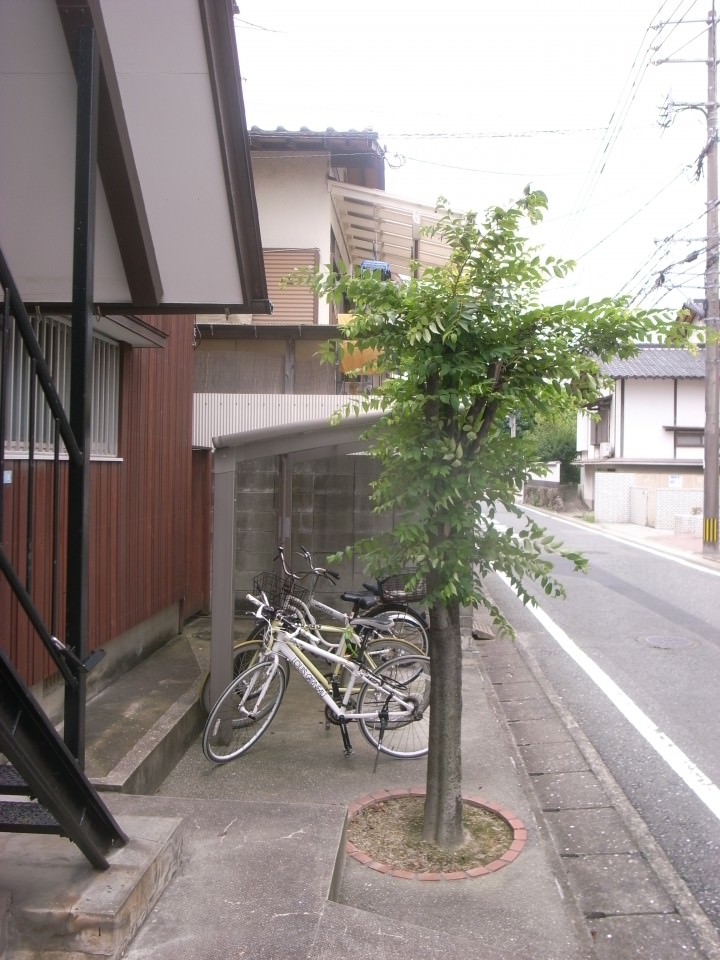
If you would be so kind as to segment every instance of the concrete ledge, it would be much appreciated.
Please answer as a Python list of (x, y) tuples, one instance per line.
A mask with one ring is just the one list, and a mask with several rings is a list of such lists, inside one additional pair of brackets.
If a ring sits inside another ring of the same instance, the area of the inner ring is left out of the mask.
[(131, 749), (106, 776), (91, 779), (97, 790), (139, 794), (152, 794), (173, 768), (177, 761), (201, 730), (205, 719), (205, 714), (199, 701), (197, 688), (193, 686), (185, 691), (179, 698)]
[(128, 816), (119, 819), (123, 829), (130, 838), (128, 844), (108, 855), (110, 867), (104, 871), (93, 870), (75, 847), (62, 838), (31, 835), (6, 835), (0, 838), (0, 885), (9, 892), (11, 902), (7, 917), (9, 955), (15, 960), (83, 960), (88, 957), (115, 960), (121, 956), (176, 872), (182, 853), (181, 819), (166, 817)]

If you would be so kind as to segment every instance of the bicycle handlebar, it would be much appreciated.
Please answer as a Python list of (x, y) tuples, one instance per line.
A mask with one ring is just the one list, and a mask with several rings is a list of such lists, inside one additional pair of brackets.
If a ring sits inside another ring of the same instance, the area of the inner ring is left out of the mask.
[(301, 576), (294, 573), (288, 569), (285, 559), (284, 547), (279, 544), (277, 548), (278, 552), (273, 561), (274, 562), (280, 559), (284, 573), (289, 577), (296, 581), (301, 579)]
[[(303, 557), (308, 563), (310, 567), (310, 572), (317, 576), (321, 576), (330, 581), (336, 584), (340, 579), (340, 574), (334, 571), (322, 567), (318, 567), (313, 564), (311, 552), (305, 547), (301, 546), (298, 555)], [(277, 548), (278, 553), (274, 559), (274, 562), (280, 559), (282, 564), (283, 570), (286, 575), (296, 581), (302, 579), (302, 575), (296, 574), (288, 569), (285, 558), (285, 547), (279, 544)]]
[(252, 603), (257, 609), (255, 613), (256, 618), (265, 620), (270, 624), (270, 618), (273, 614), (280, 618), (284, 629), (288, 636), (292, 637), (297, 636), (302, 627), (300, 623), (292, 625), (287, 616), (283, 612), (272, 607), (265, 596), (262, 600), (248, 593), (245, 598)]
[(304, 557), (308, 563), (313, 574), (324, 577), (332, 582), (337, 583), (340, 579), (340, 574), (327, 568), (319, 567), (314, 565), (311, 553), (307, 548), (301, 545), (299, 555)]

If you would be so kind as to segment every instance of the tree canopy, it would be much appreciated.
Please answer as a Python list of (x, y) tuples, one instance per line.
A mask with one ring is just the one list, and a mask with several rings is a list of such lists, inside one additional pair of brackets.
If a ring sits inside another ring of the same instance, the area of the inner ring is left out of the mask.
[[(384, 279), (379, 271), (365, 274), (331, 270), (298, 278), (310, 283), (318, 294), (351, 305), (352, 316), (340, 343), (328, 346), (327, 359), (335, 360), (335, 351), (373, 350), (372, 368), (383, 373), (382, 383), (363, 400), (365, 408), (381, 409), (385, 415), (368, 431), (369, 451), (382, 465), (371, 495), (376, 512), (393, 511), (392, 531), (353, 545), (375, 574), (413, 567), (428, 584), (431, 665), (430, 734), (423, 836), (447, 848), (462, 842), (460, 729), (462, 689), (460, 608), (483, 603), (498, 624), (506, 621), (484, 588), (488, 573), (503, 573), (526, 603), (534, 601), (526, 582), (535, 580), (547, 594), (562, 595), (562, 586), (553, 576), (553, 554), (565, 556), (579, 569), (586, 563), (582, 557), (568, 552), (515, 504), (516, 495), (537, 463), (527, 444), (504, 427), (511, 414), (529, 422), (593, 402), (601, 392), (600, 362), (634, 354), (639, 343), (658, 335), (670, 323), (661, 314), (634, 309), (623, 299), (581, 300), (551, 305), (540, 297), (550, 278), (566, 276), (574, 264), (539, 254), (521, 230), (540, 221), (547, 204), (544, 193), (528, 190), (511, 206), (490, 208), (480, 220), (476, 213), (455, 214), (440, 200), (437, 232), (450, 248), (448, 263), (425, 269), (416, 263), (411, 277)], [(517, 517), (517, 524), (507, 528), (493, 523), (498, 503)]]
[(581, 300), (548, 305), (539, 296), (551, 277), (564, 277), (575, 264), (540, 254), (521, 233), (521, 226), (539, 222), (548, 203), (544, 193), (527, 189), (517, 203), (488, 210), (481, 221), (475, 213), (455, 214), (440, 200), (441, 219), (435, 230), (450, 247), (449, 262), (388, 283), (375, 274), (326, 272), (313, 280), (318, 294), (352, 303), (352, 315), (340, 351), (375, 350), (372, 366), (386, 376), (364, 405), (383, 409), (386, 415), (369, 433), (372, 454), (382, 463), (382, 472), (372, 491), (375, 510), (395, 512), (393, 534), (354, 545), (373, 569), (390, 570), (409, 565), (430, 576), (435, 590), (429, 602), (488, 603), (480, 584), (490, 568), (506, 573), (527, 600), (523, 580), (535, 576), (546, 590), (558, 589), (550, 575), (551, 564), (543, 557), (556, 545), (531, 521), (520, 532), (495, 530), (492, 520), (496, 502), (515, 512), (515, 494), (537, 462), (525, 444), (500, 427), (511, 414), (532, 421), (595, 401), (600, 392), (599, 362), (615, 356), (628, 356), (667, 325), (664, 315), (632, 308), (623, 299)]

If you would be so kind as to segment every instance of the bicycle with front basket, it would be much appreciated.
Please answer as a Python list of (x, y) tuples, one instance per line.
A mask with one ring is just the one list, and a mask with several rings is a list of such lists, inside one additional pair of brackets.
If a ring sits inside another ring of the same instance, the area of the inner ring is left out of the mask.
[[(363, 650), (358, 650), (356, 656), (344, 656), (309, 628), (296, 621), (291, 612), (272, 608), (265, 597), (260, 599), (248, 594), (247, 598), (256, 608), (256, 617), (265, 623), (262, 652), (255, 663), (232, 680), (210, 712), (203, 731), (202, 748), (206, 757), (216, 763), (224, 763), (239, 757), (252, 747), (267, 730), (280, 707), (287, 684), (287, 665), (292, 666), (325, 704), (326, 717), (339, 726), (346, 756), (353, 753), (347, 724), (356, 722), (365, 738), (377, 752), (400, 758), (417, 758), (427, 754), (429, 726), (430, 659), (419, 654), (393, 656), (374, 670), (363, 662)], [(332, 665), (332, 672), (326, 676), (317, 664), (320, 660)]]
[[(427, 653), (428, 641), (426, 626), (419, 616), (408, 611), (404, 601), (383, 600), (379, 593), (342, 594), (353, 603), (352, 613), (344, 612), (319, 601), (315, 594), (322, 579), (335, 586), (340, 574), (314, 564), (310, 551), (302, 546), (300, 554), (308, 563), (308, 570), (299, 575), (288, 568), (283, 547), (279, 545), (275, 561), (280, 560), (282, 572), (278, 574), (265, 572), (254, 578), (253, 585), (254, 595), (265, 594), (273, 607), (291, 608), (298, 619), (330, 643), (335, 636), (341, 645), (336, 651), (342, 655), (353, 651), (365, 640), (362, 649), (367, 665), (373, 669), (391, 655)], [(232, 666), (234, 676), (253, 665), (259, 657), (266, 625), (258, 621), (246, 639), (233, 643)], [(206, 713), (211, 709), (209, 673), (202, 684), (200, 699)], [(361, 613), (362, 600), (366, 600), (371, 605)], [(288, 680), (288, 665), (283, 664)], [(390, 578), (394, 583), (400, 578)]]

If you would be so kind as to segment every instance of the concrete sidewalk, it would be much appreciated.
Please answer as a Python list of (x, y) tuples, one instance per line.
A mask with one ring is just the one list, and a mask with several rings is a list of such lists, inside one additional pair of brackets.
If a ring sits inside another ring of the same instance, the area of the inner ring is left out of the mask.
[[(379, 760), (357, 730), (352, 730), (354, 756), (344, 757), (338, 728), (326, 728), (321, 704), (295, 674), (273, 726), (246, 756), (221, 767), (208, 763), (200, 751), (196, 697), (209, 657), (209, 620), (198, 619), (164, 649), (124, 677), (88, 706), (88, 772), (103, 788), (105, 801), (131, 837), (130, 848), (112, 855), (110, 871), (92, 872), (74, 846), (56, 837), (0, 837), (0, 888), (29, 904), (27, 925), (37, 935), (30, 949), (14, 931), (12, 905), (8, 915), (8, 960), (127, 956), (128, 960), (223, 960), (245, 957), (255, 960), (364, 960), (370, 951), (387, 960), (462, 957), (471, 960), (664, 960), (720, 959), (719, 939), (593, 750), (559, 708), (538, 667), (518, 642), (490, 637), (473, 641), (464, 654), (463, 723), (464, 793), (482, 799), (523, 825), (527, 837), (515, 859), (488, 875), (454, 880), (401, 879), (364, 865), (345, 855), (344, 833), (347, 808), (371, 796), (425, 785), (425, 760)], [(154, 894), (122, 892), (128, 905), (112, 936), (100, 942), (95, 932), (103, 909), (112, 914), (109, 891), (127, 884), (127, 863), (152, 848), (160, 852), (153, 869), (161, 875)], [(67, 915), (64, 925), (74, 937), (53, 937), (40, 949), (48, 903)], [(694, 554), (691, 548), (672, 539), (664, 548)], [(667, 537), (651, 536), (655, 548)]]
[[(352, 730), (354, 756), (345, 758), (338, 728), (326, 729), (321, 701), (293, 674), (283, 706), (268, 733), (247, 755), (225, 766), (209, 765), (195, 742), (160, 788), (151, 808), (164, 816), (182, 809), (192, 820), (181, 877), (168, 889), (128, 952), (128, 958), (228, 957), (281, 958), (361, 957), (370, 949), (385, 957), (465, 957), (469, 960), (504, 957), (538, 960), (538, 942), (554, 960), (590, 957), (591, 941), (562, 879), (561, 863), (541, 823), (533, 794), (518, 761), (508, 730), (495, 711), (491, 683), (482, 671), (480, 651), (467, 652), (464, 667), (464, 768), (466, 792), (501, 807), (526, 826), (528, 838), (518, 859), (490, 875), (472, 879), (423, 881), (388, 876), (344, 856), (343, 833), (347, 807), (370, 795), (425, 785), (425, 760), (402, 761), (382, 756), (374, 772), (375, 752)], [(208, 926), (212, 928), (216, 946), (208, 951)]]

